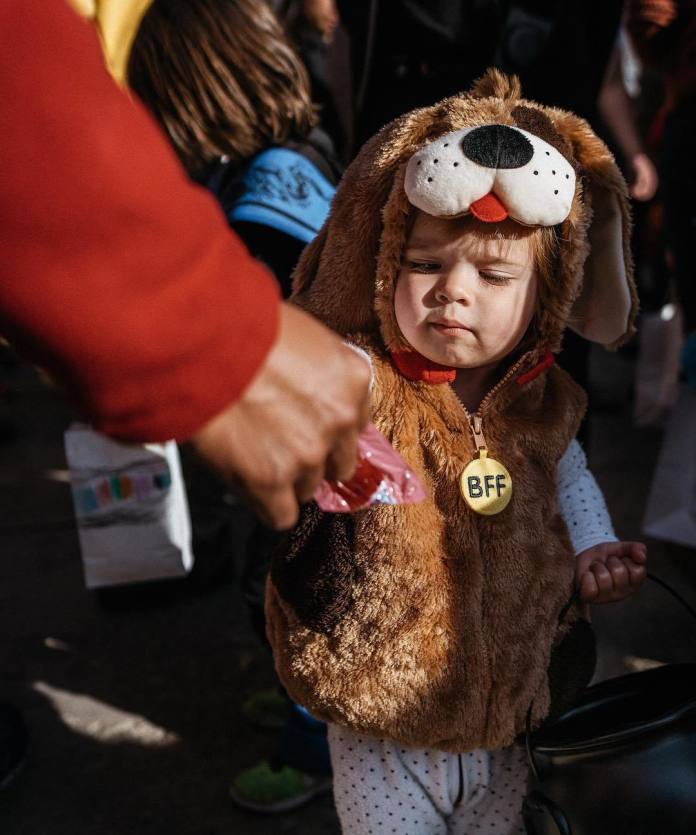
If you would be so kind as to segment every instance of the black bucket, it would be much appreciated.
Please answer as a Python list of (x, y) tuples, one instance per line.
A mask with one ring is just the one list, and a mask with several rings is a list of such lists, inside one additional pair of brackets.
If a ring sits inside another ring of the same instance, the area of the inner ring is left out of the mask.
[[(696, 664), (672, 664), (604, 681), (589, 688), (575, 706), (560, 717), (527, 736), (527, 747), (531, 769), (529, 790), (523, 806), (528, 835), (696, 835)], [(667, 585), (657, 580), (693, 613), (692, 609)]]

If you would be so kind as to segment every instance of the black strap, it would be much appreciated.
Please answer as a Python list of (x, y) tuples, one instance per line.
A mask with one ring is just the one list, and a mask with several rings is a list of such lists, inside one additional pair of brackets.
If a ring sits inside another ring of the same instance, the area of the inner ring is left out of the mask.
[(525, 748), (530, 769), (535, 779), (539, 782), (541, 779), (532, 748), (531, 739), (532, 734), (531, 721), (533, 705), (533, 701), (532, 701), (527, 711), (525, 725)]
[[(686, 611), (696, 621), (696, 611), (684, 598), (684, 597), (665, 581), (651, 573), (647, 573), (647, 578), (667, 591)], [(571, 608), (576, 602), (580, 602), (580, 591), (576, 589), (573, 593), (570, 598), (561, 610), (558, 617), (558, 624), (561, 625)]]
[[(530, 812), (543, 813), (548, 813), (556, 825), (559, 835), (572, 835), (572, 831), (563, 811), (559, 805), (555, 803), (538, 791), (533, 791), (524, 799), (523, 806), (523, 813), (527, 822), (527, 818)], [(530, 828), (528, 822), (527, 825), (529, 833), (536, 831)]]
[(563, 607), (559, 613), (558, 618), (558, 625), (560, 626), (565, 619), (568, 613), (574, 604), (580, 602), (580, 593), (578, 588), (572, 594), (568, 601)]
[(453, 808), (456, 808), (461, 802), (463, 798), (464, 788), (464, 784), (463, 765), (461, 752), (458, 757), (459, 784), (458, 793), (453, 805)]
[(687, 612), (696, 621), (696, 610), (671, 586), (665, 581), (653, 574), (648, 573), (647, 578), (661, 587), (671, 595)]

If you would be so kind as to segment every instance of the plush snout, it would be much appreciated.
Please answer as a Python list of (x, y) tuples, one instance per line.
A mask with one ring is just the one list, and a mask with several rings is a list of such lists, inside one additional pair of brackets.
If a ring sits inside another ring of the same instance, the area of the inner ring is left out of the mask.
[(507, 216), (523, 224), (533, 226), (552, 226), (560, 223), (569, 216), (575, 190), (575, 170), (558, 150), (539, 137), (522, 129), (500, 124), (492, 124), (479, 127), (467, 128), (447, 134), (432, 142), (413, 155), (406, 166), (405, 191), (410, 203), (428, 214), (439, 217), (455, 217), (471, 212), (481, 219), (500, 220)]

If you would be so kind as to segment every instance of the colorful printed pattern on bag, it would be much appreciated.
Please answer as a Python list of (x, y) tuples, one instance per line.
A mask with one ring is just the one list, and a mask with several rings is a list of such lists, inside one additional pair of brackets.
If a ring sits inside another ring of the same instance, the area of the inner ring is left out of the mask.
[(171, 473), (165, 460), (153, 462), (132, 463), (122, 470), (85, 470), (72, 473), (72, 490), (77, 519), (80, 526), (101, 526), (119, 523), (149, 523), (161, 516), (165, 500), (171, 487)]

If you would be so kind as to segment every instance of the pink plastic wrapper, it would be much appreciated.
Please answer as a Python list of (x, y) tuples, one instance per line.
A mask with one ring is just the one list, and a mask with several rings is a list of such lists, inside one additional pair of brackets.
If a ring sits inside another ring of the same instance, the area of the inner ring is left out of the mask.
[(376, 504), (388, 504), (392, 505), (416, 503), (426, 498), (425, 490), (416, 476), (403, 459), (374, 425), (369, 425), (358, 437), (358, 463), (355, 473), (348, 482), (323, 480), (315, 492), (314, 498), (322, 510), (329, 512), (350, 512), (364, 509)]

